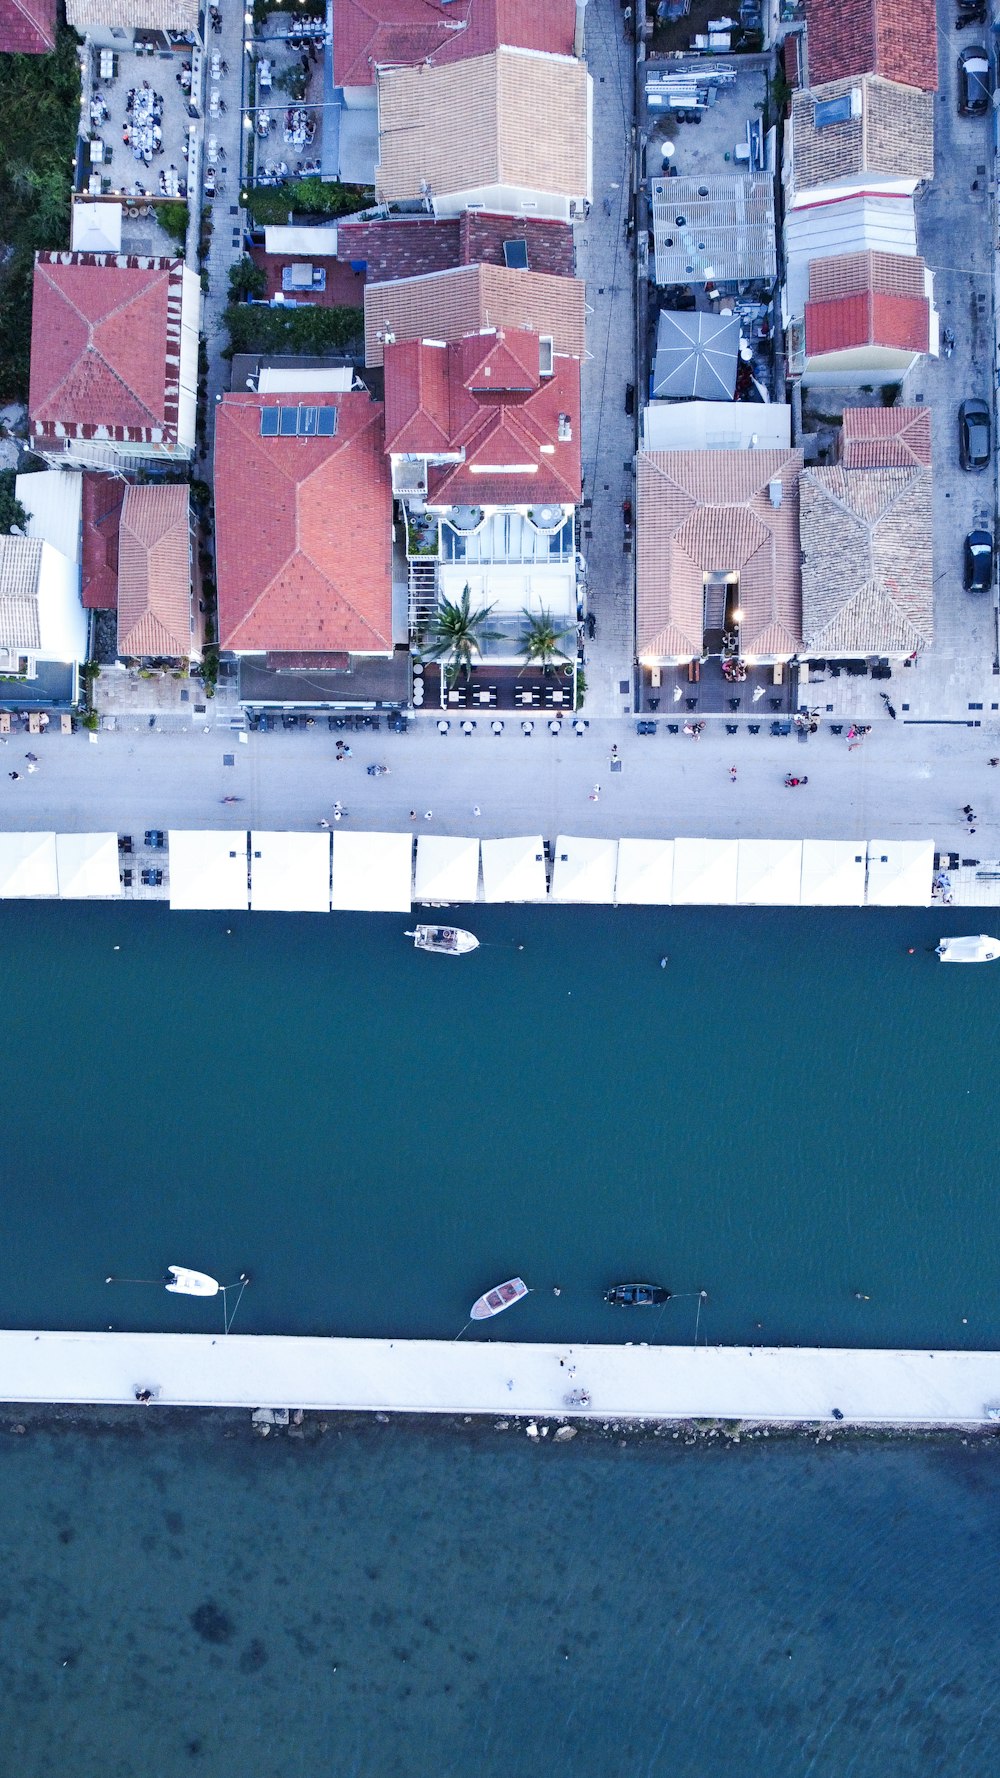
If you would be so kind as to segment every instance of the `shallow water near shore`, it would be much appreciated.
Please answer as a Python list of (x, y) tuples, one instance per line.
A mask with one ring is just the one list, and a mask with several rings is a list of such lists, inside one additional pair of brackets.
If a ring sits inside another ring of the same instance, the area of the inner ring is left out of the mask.
[(582, 1433), (571, 1445), (530, 1444), (521, 1432), (409, 1422), (307, 1424), (303, 1440), (252, 1438), (247, 1416), (113, 1415), (89, 1429), (26, 1415), (24, 1436), (0, 1430), (0, 1590), (4, 1768), (25, 1778), (129, 1778), (204, 1773), (220, 1778), (316, 1778), (321, 1772), (352, 1775), (542, 1772), (561, 1778), (837, 1773), (854, 1778), (984, 1778), (996, 1769), (995, 1688), (1000, 1632), (989, 1582), (998, 1551), (1000, 1448), (995, 1441), (814, 1442), (803, 1437), (727, 1445)]

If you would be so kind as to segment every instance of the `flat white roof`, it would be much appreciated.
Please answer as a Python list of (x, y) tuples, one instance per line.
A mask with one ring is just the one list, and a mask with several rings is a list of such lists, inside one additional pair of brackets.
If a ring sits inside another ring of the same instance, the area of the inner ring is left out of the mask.
[(737, 899), (738, 843), (735, 839), (697, 839), (677, 838), (674, 843), (673, 900), (675, 904), (720, 905), (734, 905)]
[(546, 900), (546, 879), (542, 836), (482, 840), (481, 845), (484, 897), (487, 902), (536, 902)]
[(471, 903), (477, 899), (479, 875), (479, 840), (423, 834), (417, 838), (413, 899), (418, 901)]
[(250, 836), (250, 905), (256, 911), (330, 912), (330, 839), (328, 833), (278, 832), (254, 830)]
[(624, 904), (670, 905), (673, 897), (674, 844), (672, 840), (623, 838), (619, 840), (615, 892), (616, 903)]
[(120, 253), (122, 241), (122, 226), (123, 206), (118, 203), (96, 203), (78, 202), (73, 204), (71, 212), (71, 247), (73, 252), (103, 252)]
[(911, 196), (879, 194), (862, 197), (853, 194), (832, 200), (818, 201), (786, 212), (784, 232), (787, 307), (790, 316), (801, 320), (808, 295), (808, 267), (810, 260), (869, 250), (883, 251), (909, 257), (917, 256), (914, 203)]
[(867, 904), (877, 906), (929, 906), (931, 902), (934, 848), (934, 841), (886, 841), (871, 839), (867, 845)]
[(55, 833), (50, 832), (32, 833), (0, 832), (0, 898), (14, 899), (58, 896), (59, 890)]
[(678, 402), (651, 402), (642, 409), (642, 444), (645, 451), (737, 449), (789, 449), (791, 440), (790, 407), (785, 404), (691, 400)]
[(333, 834), (333, 882), (331, 906), (338, 911), (410, 912), (412, 897), (412, 835), (408, 833), (370, 833), (338, 831)]
[(45, 542), (75, 565), (81, 561), (82, 477), (78, 472), (64, 469), (20, 473), (15, 479), (15, 496), (29, 515), (27, 535)]
[(57, 867), (60, 897), (64, 899), (117, 898), (122, 894), (117, 833), (57, 834), (56, 839)]
[(866, 841), (806, 839), (802, 844), (801, 905), (818, 906), (862, 906), (865, 899)]
[(553, 900), (564, 902), (610, 904), (614, 902), (618, 844), (615, 840), (559, 835), (555, 845), (551, 893)]
[(738, 843), (737, 903), (754, 905), (799, 905), (801, 882), (802, 840), (741, 839)]
[(265, 251), (269, 254), (286, 255), (313, 254), (319, 257), (335, 257), (337, 250), (337, 226), (300, 226), (272, 225), (265, 227)]
[(354, 372), (351, 365), (318, 370), (272, 367), (262, 367), (258, 379), (258, 392), (262, 394), (285, 393), (299, 393), (350, 392), (354, 382)]
[(249, 906), (246, 831), (196, 830), (169, 830), (169, 899), (171, 908), (178, 910), (246, 910)]

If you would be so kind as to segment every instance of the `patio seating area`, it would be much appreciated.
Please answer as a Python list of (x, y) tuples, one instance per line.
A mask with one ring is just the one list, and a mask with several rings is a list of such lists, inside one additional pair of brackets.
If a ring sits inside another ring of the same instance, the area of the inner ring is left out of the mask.
[(415, 707), (449, 713), (506, 711), (557, 718), (574, 712), (574, 679), (562, 671), (545, 673), (538, 669), (521, 670), (488, 662), (474, 670), (472, 676), (449, 687), (445, 669), (443, 688), (441, 668), (435, 663), (424, 664), (416, 661), (413, 670), (414, 683), (413, 702)]
[(323, 88), (323, 27), (307, 19), (287, 34), (268, 36), (259, 44), (261, 52), (255, 65), (253, 182), (265, 185), (318, 175), (322, 172)]
[(188, 44), (174, 53), (164, 51), (152, 57), (136, 50), (92, 50), (89, 88), (84, 91), (82, 130), (84, 145), (79, 184), (82, 192), (93, 197), (113, 193), (141, 200), (186, 200), (196, 132), (190, 100), (193, 52)]

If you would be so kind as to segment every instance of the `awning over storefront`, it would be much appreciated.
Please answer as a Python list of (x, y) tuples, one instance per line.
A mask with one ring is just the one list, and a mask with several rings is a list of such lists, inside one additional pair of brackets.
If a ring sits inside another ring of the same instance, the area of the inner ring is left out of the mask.
[(20, 833), (0, 832), (0, 898), (16, 898), (57, 897), (59, 893), (55, 834), (51, 833)]
[(673, 900), (675, 904), (732, 905), (737, 901), (738, 842), (734, 839), (691, 839), (677, 838), (674, 843)]
[(419, 835), (417, 844), (413, 899), (418, 902), (470, 903), (477, 899), (479, 875), (479, 840), (433, 835)]
[(544, 901), (546, 897), (546, 879), (542, 836), (528, 837), (484, 840), (481, 845), (484, 894), (486, 902), (531, 902)]
[(619, 841), (615, 893), (616, 902), (621, 904), (670, 905), (673, 899), (674, 844), (672, 840), (623, 838)]
[(95, 834), (60, 834), (56, 836), (57, 871), (60, 897), (64, 899), (116, 898), (121, 896), (122, 886), (119, 871), (118, 839), (116, 832)]
[(866, 843), (862, 841), (806, 839), (803, 843), (800, 899), (803, 906), (862, 906), (865, 898)]
[(331, 906), (337, 911), (410, 912), (412, 897), (412, 837), (410, 833), (368, 833), (337, 831), (333, 836), (333, 869)]
[(931, 902), (934, 849), (933, 841), (891, 841), (869, 840), (867, 846), (867, 904), (875, 906), (929, 906)]
[(250, 837), (250, 905), (255, 911), (330, 912), (330, 837), (326, 832), (314, 833), (253, 831)]
[(194, 830), (171, 830), (168, 837), (169, 883), (169, 900), (171, 908), (177, 910), (246, 910), (249, 903), (246, 831)]
[(555, 846), (551, 893), (554, 900), (565, 902), (610, 904), (614, 902), (618, 844), (613, 840), (597, 838), (581, 838), (559, 835)]
[(741, 839), (738, 843), (737, 903), (753, 905), (799, 905), (801, 889), (802, 840)]

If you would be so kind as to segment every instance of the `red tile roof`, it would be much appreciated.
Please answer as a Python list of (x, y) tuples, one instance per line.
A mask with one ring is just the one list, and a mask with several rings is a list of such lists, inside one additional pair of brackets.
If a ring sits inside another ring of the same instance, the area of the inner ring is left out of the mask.
[(835, 0), (806, 0), (807, 35), (806, 48), (809, 86), (860, 74), (875, 73), (886, 79), (932, 92), (938, 87), (936, 14), (934, 0)]
[(249, 256), (253, 263), (263, 270), (267, 279), (266, 294), (269, 298), (283, 291), (282, 274), (286, 267), (306, 262), (326, 272), (325, 288), (294, 292), (295, 303), (317, 306), (339, 306), (363, 308), (364, 294), (364, 279), (343, 262), (343, 256), (333, 257), (302, 254), (268, 254), (264, 247), (255, 246), (250, 249)]
[(847, 406), (843, 411), (840, 458), (843, 468), (909, 467), (915, 465), (930, 466), (932, 462), (931, 414), (927, 407), (895, 406), (891, 408)]
[[(383, 451), (383, 406), (362, 393), (310, 395), (309, 405), (337, 409), (337, 432), (333, 438), (262, 437), (261, 410), (295, 405), (292, 397), (226, 394), (216, 412), (215, 449), (216, 552), (220, 638), (222, 647), (242, 652), (311, 653), (392, 653), (392, 502), (388, 464)], [(252, 535), (247, 530), (249, 514), (255, 515)]]
[(150, 441), (157, 435), (169, 443), (177, 440), (183, 264), (180, 260), (72, 253), (37, 253), (33, 297), (29, 414), (33, 435), (44, 442), (61, 442), (65, 436), (92, 437), (99, 431), (116, 439)]
[(929, 347), (929, 304), (926, 298), (905, 297), (870, 291), (836, 298), (823, 302), (807, 302), (805, 308), (806, 352), (809, 357), (868, 345), (925, 353)]
[(128, 486), (122, 510), (119, 547), (118, 648), (120, 656), (182, 659), (190, 656), (193, 640), (191, 597), (191, 540), (188, 484), (153, 484)]
[(56, 0), (0, 0), (0, 53), (44, 53), (54, 48), (56, 31)]
[(336, 0), (333, 39), (334, 82), (343, 87), (372, 85), (376, 66), (453, 62), (492, 52), (501, 45), (572, 56), (576, 0), (458, 0)]
[(341, 223), (337, 230), (337, 259), (356, 265), (364, 264), (368, 282), (392, 281), (475, 264), (505, 265), (503, 242), (517, 239), (526, 241), (529, 270), (569, 277), (575, 276), (575, 251), (572, 226), (560, 222), (481, 212), (464, 212), (460, 218), (390, 217), (378, 221)]
[(120, 517), (127, 484), (117, 477), (87, 471), (82, 476), (82, 574), (81, 587), (82, 603), (86, 609), (117, 610), (118, 586), (118, 557)]
[(427, 497), (433, 505), (544, 502), (577, 503), (581, 493), (580, 370), (578, 361), (556, 356), (554, 376), (540, 377), (538, 336), (525, 330), (508, 329), (471, 335), (449, 345), (412, 341), (388, 345), (385, 350), (386, 451), (419, 455), (462, 454), (462, 461), (430, 466)]

